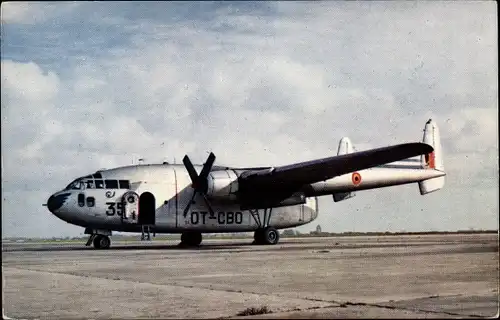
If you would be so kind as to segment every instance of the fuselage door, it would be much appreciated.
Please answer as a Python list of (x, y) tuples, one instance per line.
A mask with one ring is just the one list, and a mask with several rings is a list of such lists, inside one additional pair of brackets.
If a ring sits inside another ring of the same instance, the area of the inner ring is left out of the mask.
[(139, 197), (136, 192), (130, 191), (126, 193), (122, 196), (123, 209), (122, 222), (127, 223), (138, 223), (138, 207)]

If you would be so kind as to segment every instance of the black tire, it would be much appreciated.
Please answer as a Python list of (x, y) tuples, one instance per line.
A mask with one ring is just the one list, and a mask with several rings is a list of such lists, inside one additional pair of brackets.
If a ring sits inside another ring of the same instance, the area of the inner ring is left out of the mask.
[(181, 234), (181, 245), (188, 246), (199, 246), (202, 241), (202, 234), (199, 232), (185, 232)]
[(181, 244), (187, 244), (189, 236), (188, 234), (184, 232), (184, 233), (181, 234)]
[(111, 246), (110, 245), (111, 242), (109, 237), (102, 235), (98, 235), (94, 238), (93, 242), (94, 248), (97, 249), (107, 249)]
[(190, 244), (194, 246), (199, 246), (201, 244), (202, 240), (202, 234), (199, 232), (193, 232), (190, 238), (191, 242)]
[(254, 244), (261, 245), (259, 244), (264, 244), (264, 230), (262, 229), (257, 229), (254, 233)]
[(280, 236), (278, 230), (272, 227), (268, 227), (264, 229), (263, 234), (263, 241), (266, 245), (267, 244), (273, 245), (278, 243)]

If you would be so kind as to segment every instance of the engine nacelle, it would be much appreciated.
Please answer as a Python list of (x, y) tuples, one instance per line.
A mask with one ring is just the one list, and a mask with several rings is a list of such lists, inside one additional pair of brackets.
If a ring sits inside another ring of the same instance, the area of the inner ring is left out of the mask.
[(238, 182), (238, 177), (233, 170), (221, 170), (211, 172), (208, 176), (208, 186), (207, 195), (209, 198), (213, 198), (227, 200), (237, 200)]

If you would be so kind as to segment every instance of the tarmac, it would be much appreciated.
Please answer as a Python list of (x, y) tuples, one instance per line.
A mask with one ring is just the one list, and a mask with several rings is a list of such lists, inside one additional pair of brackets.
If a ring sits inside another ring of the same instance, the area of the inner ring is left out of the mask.
[[(448, 235), (309, 238), (282, 238), (279, 244), (272, 246), (251, 246), (252, 239), (234, 240), (206, 240), (197, 248), (181, 248), (173, 241), (112, 243), (111, 250), (98, 250), (84, 247), (84, 243), (54, 244), (2, 243), (3, 306), (4, 318), (23, 319), (49, 319), (216, 318), (456, 318), (496, 317), (499, 311), (499, 265), (498, 234), (452, 234)], [(248, 309), (265, 307), (271, 313), (241, 317)]]

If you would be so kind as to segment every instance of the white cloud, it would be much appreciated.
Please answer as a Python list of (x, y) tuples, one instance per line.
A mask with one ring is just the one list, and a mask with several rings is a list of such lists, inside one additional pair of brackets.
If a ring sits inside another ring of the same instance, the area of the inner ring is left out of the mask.
[(36, 101), (45, 101), (53, 99), (57, 95), (59, 87), (59, 80), (57, 76), (54, 72), (48, 72), (46, 76), (39, 66), (33, 62), (25, 63), (19, 63), (7, 60), (8, 61), (2, 61), (1, 67), (2, 69), (2, 89), (7, 91), (7, 96), (12, 99), (16, 99), (33, 102)]
[(452, 144), (455, 150), (462, 152), (485, 152), (489, 149), (498, 149), (498, 109), (481, 107), (469, 108), (456, 111), (451, 114), (444, 124), (449, 133), (447, 137)]
[(67, 14), (80, 5), (78, 2), (55, 3), (43, 2), (36, 2), (17, 1), (13, 2), (3, 2), (1, 8), (1, 17), (2, 23), (33, 24), (40, 23), (63, 14)]

